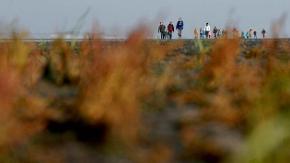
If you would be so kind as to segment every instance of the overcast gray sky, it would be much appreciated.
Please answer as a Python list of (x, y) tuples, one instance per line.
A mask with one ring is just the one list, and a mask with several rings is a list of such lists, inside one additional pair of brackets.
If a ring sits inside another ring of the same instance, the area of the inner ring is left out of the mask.
[[(235, 20), (238, 26), (243, 30), (250, 28), (254, 28), (260, 31), (263, 28), (269, 29), (271, 23), (278, 18), (284, 13), (290, 12), (290, 0), (244, 0), (240, 1), (236, 0), (0, 0), (0, 24), (9, 24), (13, 20), (17, 20), (19, 26), (25, 27), (32, 33), (38, 34), (45, 33), (52, 33), (58, 31), (67, 31), (72, 29), (76, 24), (81, 15), (89, 8), (90, 11), (84, 20), (82, 31), (86, 31), (92, 27), (93, 22), (98, 22), (103, 31), (108, 35), (116, 35), (119, 33), (125, 33), (141, 22), (145, 22), (154, 29), (157, 29), (157, 22), (161, 20), (166, 22), (171, 21), (175, 21), (181, 16), (185, 22), (185, 33), (186, 37), (192, 37), (192, 32), (194, 27), (203, 27), (205, 22), (209, 22), (212, 26), (216, 25), (222, 28), (229, 19)], [(290, 20), (288, 15), (286, 25), (286, 33), (290, 33), (289, 25)]]

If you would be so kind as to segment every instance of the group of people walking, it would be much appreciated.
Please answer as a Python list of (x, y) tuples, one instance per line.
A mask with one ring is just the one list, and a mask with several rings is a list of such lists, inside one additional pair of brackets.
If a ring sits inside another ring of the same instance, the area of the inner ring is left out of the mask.
[(173, 33), (175, 32), (175, 28), (176, 30), (179, 38), (183, 37), (182, 36), (182, 32), (184, 27), (184, 23), (182, 19), (180, 18), (179, 18), (176, 24), (176, 29), (171, 21), (170, 23), (169, 21), (169, 23), (166, 28), (166, 25), (162, 22), (161, 21), (158, 29), (158, 33), (160, 33), (161, 37), (162, 40), (167, 39), (172, 39)]
[[(197, 39), (208, 39), (215, 38), (213, 39), (224, 37), (235, 37), (235, 38), (239, 37), (243, 39), (258, 39), (258, 33), (257, 31), (253, 29), (249, 29), (249, 31), (245, 32), (241, 31), (241, 32), (236, 28), (229, 29), (225, 30), (222, 30), (220, 29), (215, 26), (211, 32), (210, 27), (207, 22), (206, 25), (204, 28), (200, 28), (199, 33), (198, 31), (195, 27), (194, 32), (194, 38)], [(266, 36), (266, 31), (264, 28), (261, 32), (262, 36), (262, 38), (265, 38)]]
[[(250, 39), (255, 38), (253, 39), (258, 39), (257, 32), (256, 30), (250, 29), (250, 30), (245, 33), (246, 32), (242, 32), (241, 34), (241, 38), (246, 39)], [(263, 38), (267, 37), (266, 36), (266, 31), (264, 28), (261, 32)]]
[[(232, 28), (230, 31), (229, 29), (225, 30), (220, 29), (215, 26), (212, 30), (209, 24), (210, 23), (206, 23), (204, 27), (199, 29), (199, 32), (195, 27), (193, 32), (194, 34), (194, 38), (197, 39), (214, 39), (222, 37), (239, 37), (243, 39), (258, 39), (258, 35), (257, 31), (253, 29), (249, 29), (249, 31), (245, 32), (241, 32), (236, 28)], [(179, 18), (176, 24), (176, 28), (171, 21), (167, 26), (162, 22), (161, 21), (158, 30), (158, 34), (159, 32), (162, 40), (169, 39), (171, 40), (176, 29), (178, 37), (178, 38), (182, 38), (182, 33), (184, 28), (184, 24), (183, 19)], [(262, 33), (262, 38), (266, 38), (266, 30), (262, 28), (261, 35)]]
[[(199, 31), (198, 33), (198, 31), (195, 27), (194, 32), (194, 38), (196, 39), (200, 38), (201, 39), (210, 39), (212, 37), (211, 32), (211, 28), (209, 24), (210, 23), (206, 23), (205, 27), (204, 28), (200, 28)], [(213, 32), (215, 36), (216, 39), (217, 37), (217, 29), (216, 26), (213, 30)]]

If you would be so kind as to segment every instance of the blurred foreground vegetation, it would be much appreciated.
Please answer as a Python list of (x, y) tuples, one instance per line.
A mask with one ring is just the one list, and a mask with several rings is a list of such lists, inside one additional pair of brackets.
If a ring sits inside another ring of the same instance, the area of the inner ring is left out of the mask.
[(197, 162), (252, 162), (256, 163), (277, 162), (289, 162), (290, 158), (290, 91), (290, 42), (286, 40), (245, 41), (237, 38), (227, 39), (223, 38), (215, 41), (175, 41), (169, 42), (149, 41), (144, 39), (145, 31), (134, 31), (128, 39), (122, 42), (107, 42), (95, 36), (76, 44), (68, 43), (61, 39), (56, 39), (48, 45), (44, 43), (39, 44), (23, 42), (19, 36), (14, 36), (11, 40), (1, 41), (0, 46), (0, 161), (6, 163), (22, 162), (35, 163), (56, 162), (138, 162), (142, 163)]

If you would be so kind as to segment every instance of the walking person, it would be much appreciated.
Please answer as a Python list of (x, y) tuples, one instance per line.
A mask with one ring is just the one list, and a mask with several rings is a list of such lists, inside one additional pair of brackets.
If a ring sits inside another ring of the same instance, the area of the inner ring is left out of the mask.
[(194, 38), (197, 39), (198, 39), (198, 35), (199, 35), (198, 31), (195, 27), (194, 32)]
[(170, 41), (172, 39), (172, 35), (174, 32), (174, 26), (172, 22), (170, 22), (167, 27), (167, 30)]
[(252, 39), (253, 37), (253, 29), (250, 29), (249, 32), (249, 39)]
[(265, 38), (266, 34), (266, 30), (264, 28), (261, 33), (262, 33), (262, 37)]
[(215, 26), (213, 30), (214, 37), (216, 40), (217, 36), (218, 30), (216, 26)]
[(241, 35), (241, 39), (246, 39), (246, 35), (242, 30)]
[(176, 28), (178, 32), (178, 37), (181, 38), (182, 36), (182, 32), (184, 27), (184, 23), (182, 19), (183, 18), (179, 18), (177, 23)]
[(250, 33), (249, 30), (246, 34), (246, 39), (250, 39)]
[(207, 40), (209, 37), (209, 36), (211, 29), (209, 23), (206, 23), (205, 29), (205, 33)]
[(200, 39), (203, 39), (203, 28), (200, 28)]
[(254, 33), (253, 31), (254, 39), (258, 39), (257, 35), (257, 31), (255, 29)]
[(162, 34), (161, 35), (161, 40), (164, 40), (166, 37), (166, 32), (167, 34), (166, 30), (166, 26), (162, 23), (164, 22), (160, 22), (159, 28), (158, 29), (158, 33)]
[(220, 38), (221, 36), (221, 29), (218, 29), (217, 34), (217, 38)]

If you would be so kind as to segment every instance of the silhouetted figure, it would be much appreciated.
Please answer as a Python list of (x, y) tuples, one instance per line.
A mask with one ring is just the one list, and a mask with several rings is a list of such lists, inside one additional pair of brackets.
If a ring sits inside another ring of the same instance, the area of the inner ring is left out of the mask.
[(258, 39), (257, 35), (257, 31), (255, 31), (253, 32), (254, 36), (254, 39)]
[(264, 28), (261, 33), (262, 33), (262, 37), (265, 38), (266, 34), (266, 30)]
[(215, 26), (213, 30), (214, 38), (218, 38), (217, 37), (218, 30), (216, 26)]
[(220, 38), (222, 34), (221, 33), (221, 29), (218, 29), (217, 33), (217, 37)]

